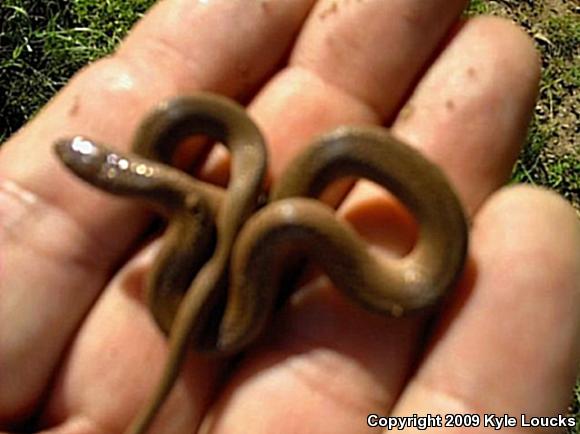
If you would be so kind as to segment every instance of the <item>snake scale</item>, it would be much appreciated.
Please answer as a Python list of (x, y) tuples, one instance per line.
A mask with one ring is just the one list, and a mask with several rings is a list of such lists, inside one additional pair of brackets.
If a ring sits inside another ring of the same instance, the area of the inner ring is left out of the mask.
[[(242, 350), (260, 334), (280, 297), (280, 286), (289, 264), (313, 261), (320, 265), (336, 287), (367, 309), (395, 316), (433, 305), (456, 283), (464, 265), (467, 246), (467, 225), (462, 206), (440, 170), (414, 150), (378, 127), (343, 126), (319, 137), (292, 162), (270, 191), (268, 204), (260, 206), (267, 166), (266, 146), (260, 132), (241, 106), (226, 98), (206, 92), (165, 101), (144, 119), (135, 136), (131, 153), (122, 154), (81, 136), (58, 141), (54, 148), (60, 160), (80, 178), (104, 191), (145, 201), (165, 216), (168, 222), (162, 247), (149, 276), (147, 294), (149, 307), (158, 325), (169, 337), (169, 356), (162, 378), (151, 399), (125, 433), (141, 434), (147, 431), (178, 377), (181, 363), (189, 350), (222, 354), (231, 354)], [(403, 258), (388, 260), (377, 258), (352, 228), (336, 218), (334, 209), (317, 200), (325, 188), (340, 178), (353, 177), (370, 179), (389, 190), (413, 213), (419, 224), (418, 240), (410, 253)], [(171, 165), (178, 145), (193, 135), (205, 135), (224, 144), (231, 153), (230, 181), (227, 190), (202, 182)]]

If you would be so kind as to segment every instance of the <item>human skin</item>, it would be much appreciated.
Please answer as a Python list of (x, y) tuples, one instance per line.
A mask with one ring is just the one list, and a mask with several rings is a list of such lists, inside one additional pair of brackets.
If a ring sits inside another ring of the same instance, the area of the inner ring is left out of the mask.
[[(3, 145), (0, 155), (0, 429), (10, 433), (10, 428), (40, 412), (38, 431), (61, 434), (122, 432), (152, 391), (162, 370), (168, 346), (142, 302), (143, 282), (155, 251), (155, 244), (128, 258), (151, 216), (135, 203), (105, 195), (81, 183), (57, 163), (51, 145), (60, 137), (81, 134), (126, 151), (140, 118), (158, 102), (172, 96), (204, 90), (249, 100), (248, 109), (269, 141), (272, 179), (314, 135), (344, 123), (391, 124), (395, 135), (413, 145), (443, 169), (458, 192), (472, 222), (469, 264), (459, 288), (435, 316), (419, 315), (402, 319), (389, 319), (370, 314), (344, 300), (324, 279), (317, 279), (277, 317), (265, 336), (229, 371), (228, 362), (190, 354), (179, 382), (152, 430), (159, 434), (189, 432), (201, 424), (203, 433), (361, 433), (377, 431), (366, 426), (366, 414), (479, 413), (549, 415), (565, 412), (580, 357), (580, 229), (572, 208), (554, 193), (523, 186), (503, 188), (523, 141), (534, 104), (539, 74), (539, 60), (530, 40), (512, 24), (494, 18), (458, 19), (466, 2), (455, 0), (326, 1), (300, 0), (221, 0), (207, 1), (166, 0), (157, 4), (113, 55), (82, 70), (33, 121)], [(387, 195), (367, 183), (358, 184), (339, 211), (384, 254), (403, 253), (412, 245), (414, 228), (407, 214)], [(226, 160), (217, 155), (203, 173), (206, 178), (219, 180)], [(426, 322), (435, 326), (435, 332), (425, 338)]]

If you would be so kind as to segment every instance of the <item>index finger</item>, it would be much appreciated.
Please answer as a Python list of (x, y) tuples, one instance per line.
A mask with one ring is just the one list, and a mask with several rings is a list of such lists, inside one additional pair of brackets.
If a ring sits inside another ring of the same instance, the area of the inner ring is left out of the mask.
[[(101, 289), (108, 275), (133, 238), (142, 230), (145, 218), (131, 203), (113, 199), (80, 183), (59, 166), (52, 154), (52, 143), (61, 136), (83, 134), (122, 149), (128, 147), (135, 126), (144, 113), (158, 101), (170, 96), (201, 90), (210, 90), (234, 97), (250, 93), (271, 74), (286, 52), (314, 0), (282, 0), (275, 3), (266, 1), (220, 0), (209, 2), (182, 0), (167, 0), (158, 4), (137, 26), (115, 54), (91, 65), (75, 76), (70, 83), (31, 123), (3, 145), (0, 160), (0, 246), (3, 253), (0, 286), (0, 372), (11, 374), (0, 377), (0, 422), (21, 418), (33, 409), (72, 334)], [(21, 363), (23, 357), (30, 361), (25, 365)]]

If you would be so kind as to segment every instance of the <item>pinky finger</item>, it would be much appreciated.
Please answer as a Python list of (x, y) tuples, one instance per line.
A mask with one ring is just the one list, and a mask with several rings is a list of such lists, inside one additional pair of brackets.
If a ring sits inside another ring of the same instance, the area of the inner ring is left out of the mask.
[(502, 190), (491, 198), (476, 217), (472, 235), (473, 272), (470, 281), (444, 311), (440, 327), (426, 356), (393, 411), (394, 415), (430, 414), (442, 415), (476, 413), (480, 414), (479, 428), (485, 428), (484, 414), (508, 415), (514, 417), (514, 432), (522, 430), (532, 417), (565, 415), (580, 360), (580, 225), (571, 207), (554, 194), (528, 187), (520, 186)]

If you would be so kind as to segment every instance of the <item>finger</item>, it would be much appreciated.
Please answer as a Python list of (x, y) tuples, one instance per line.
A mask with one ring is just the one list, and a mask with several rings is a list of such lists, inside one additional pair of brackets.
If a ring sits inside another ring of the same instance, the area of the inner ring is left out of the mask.
[[(366, 415), (373, 409), (389, 410), (401, 389), (417, 351), (423, 324), (420, 317), (401, 320), (385, 320), (360, 311), (359, 307), (350, 305), (325, 284), (321, 290), (312, 285), (278, 322), (278, 327), (260, 350), (246, 361), (205, 424), (207, 431), (213, 434), (234, 431), (236, 426), (256, 432), (269, 432), (275, 424), (277, 432), (294, 432), (307, 426), (312, 432), (366, 432)], [(523, 122), (501, 123), (496, 128), (497, 110), (509, 113), (511, 119), (527, 119), (537, 78), (537, 57), (530, 44), (513, 26), (494, 20), (476, 20), (465, 25), (455, 34), (414, 91), (412, 99), (420, 107), (419, 101), (445, 101), (463, 93), (459, 109), (421, 119), (417, 116), (408, 118), (404, 135), (429, 133), (429, 158), (440, 162), (445, 172), (452, 178), (461, 166), (460, 160), (467, 164), (473, 148), (498, 141), (502, 157), (516, 153), (522, 133), (510, 130), (523, 128)], [(375, 231), (366, 231), (370, 241), (380, 241), (389, 223), (409, 222), (393, 205), (375, 197), (375, 207), (359, 198), (357, 203), (353, 200), (346, 211), (347, 217), (356, 220), (363, 217), (374, 224)], [(457, 76), (476, 64), (479, 80), (453, 81), (447, 84), (444, 78)], [(482, 163), (488, 172), (503, 173), (495, 166), (511, 164), (481, 151), (487, 159)], [(277, 422), (287, 414), (288, 402), (299, 406), (300, 417), (282, 427)], [(407, 252), (414, 237), (408, 235), (400, 239), (399, 251)], [(270, 411), (255, 418), (257, 402), (268, 402)], [(482, 52), (493, 53), (488, 65), (477, 64)], [(504, 107), (502, 95), (509, 91), (513, 96), (509, 110)], [(479, 115), (470, 125), (471, 117), (463, 118), (462, 109)], [(444, 156), (452, 152), (459, 153), (452, 165)], [(338, 102), (332, 99), (328, 110), (340, 110)], [(461, 184), (477, 183), (477, 177), (463, 179)], [(483, 109), (489, 102), (494, 102), (493, 108)], [(503, 133), (515, 139), (504, 141)], [(372, 58), (367, 67), (373, 68)], [(422, 144), (414, 143), (423, 151)]]
[[(443, 169), (459, 194), (468, 212), (471, 216), (489, 194), (507, 181), (524, 139), (535, 102), (539, 77), (539, 59), (531, 41), (526, 34), (510, 22), (495, 18), (483, 17), (468, 21), (458, 32), (420, 82), (400, 113), (393, 126), (393, 133), (417, 147), (430, 159)], [(352, 195), (352, 200), (360, 202), (370, 200), (378, 194), (363, 192), (364, 185), (359, 192)], [(353, 202), (347, 209), (354, 207)]]
[[(441, 328), (430, 351), (394, 409), (395, 415), (473, 413), (517, 416), (517, 427), (508, 429), (514, 432), (522, 431), (521, 414), (527, 417), (565, 414), (580, 359), (580, 229), (574, 210), (562, 199), (552, 193), (528, 187), (516, 187), (504, 190), (490, 198), (475, 219), (472, 241), (472, 257), (476, 264), (472, 286), (445, 309)], [(480, 429), (484, 432), (482, 418)]]
[[(290, 64), (268, 83), (250, 106), (250, 110), (267, 137), (271, 152), (270, 170), (273, 178), (277, 178), (291, 159), (316, 135), (342, 124), (361, 123), (379, 124), (394, 115), (412, 85), (426, 65), (467, 2), (463, 0), (448, 1), (443, 8), (441, 1), (349, 1), (319, 0), (311, 13), (291, 55)], [(212, 159), (208, 172), (221, 173), (227, 171), (227, 158), (222, 154)]]
[(233, 95), (247, 93), (267, 77), (285, 54), (311, 4), (310, 0), (282, 0), (275, 3), (265, 1), (219, 0), (207, 3), (182, 0), (167, 0), (158, 4), (128, 38), (117, 54), (94, 64), (79, 73), (70, 83), (31, 123), (3, 146), (0, 156), (0, 197), (2, 232), (2, 269), (0, 309), (0, 372), (12, 374), (0, 376), (0, 423), (29, 413), (51, 373), (72, 333), (101, 288), (107, 275), (131, 240), (141, 229), (145, 219), (133, 204), (98, 193), (79, 182), (59, 166), (51, 151), (52, 143), (61, 136), (83, 134), (121, 148), (126, 148), (136, 124), (146, 110), (162, 98), (201, 89), (219, 91)]
[[(118, 222), (119, 206), (111, 207), (109, 197), (94, 193), (62, 170), (52, 153), (52, 143), (64, 136), (83, 134), (121, 149), (127, 149), (136, 126), (144, 114), (156, 103), (170, 96), (202, 90), (210, 90), (233, 96), (249, 91), (266, 78), (285, 53), (312, 0), (291, 1), (285, 0), (273, 4), (266, 1), (214, 1), (207, 4), (182, 0), (173, 0), (159, 3), (127, 39), (116, 54), (93, 64), (75, 76), (68, 85), (34, 121), (3, 146), (0, 158), (0, 174), (11, 181), (66, 210), (95, 238), (117, 238), (127, 232), (126, 228), (106, 237), (102, 236), (103, 225), (111, 231), (111, 221)], [(239, 68), (248, 69), (248, 76), (240, 75)], [(30, 146), (35, 146), (34, 159), (30, 158)], [(100, 219), (94, 219), (95, 210), (99, 211)], [(121, 206), (125, 216), (129, 207)]]
[(278, 176), (291, 158), (317, 134), (345, 123), (379, 123), (393, 116), (408, 91), (428, 62), (466, 3), (462, 0), (442, 2), (437, 0), (421, 1), (343, 1), (324, 0), (318, 2), (299, 37), (288, 67), (271, 80), (249, 107), (267, 136), (272, 149), (271, 171), (274, 177)]

